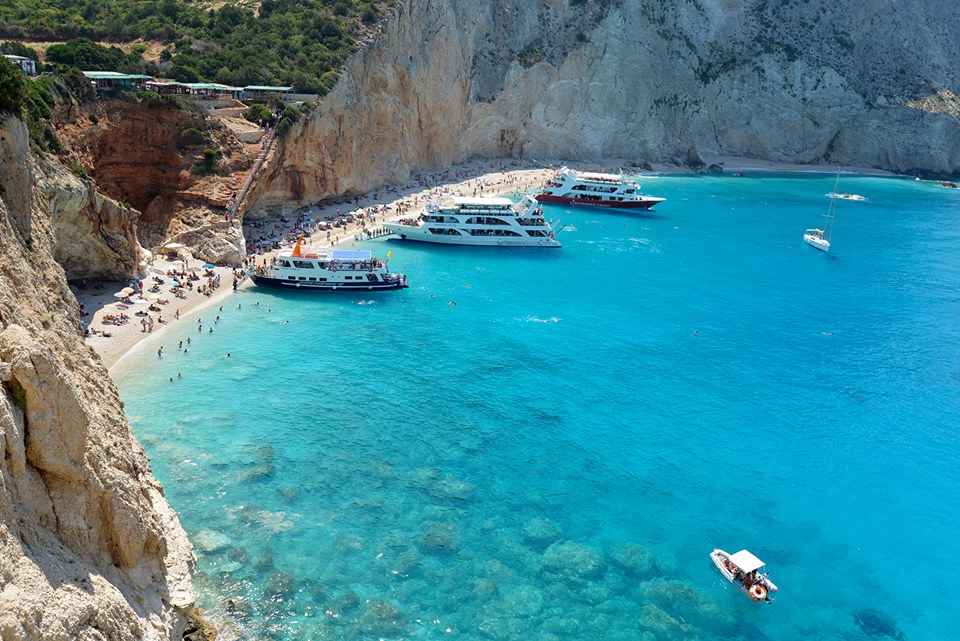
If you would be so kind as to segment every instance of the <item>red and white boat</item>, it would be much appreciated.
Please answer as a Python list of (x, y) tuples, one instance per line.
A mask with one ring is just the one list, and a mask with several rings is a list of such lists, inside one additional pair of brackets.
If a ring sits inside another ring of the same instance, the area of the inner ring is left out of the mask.
[(622, 174), (612, 174), (588, 172), (578, 172), (563, 166), (546, 185), (543, 191), (536, 195), (537, 202), (635, 210), (646, 210), (666, 199), (662, 198), (642, 195), (637, 181), (625, 179)]

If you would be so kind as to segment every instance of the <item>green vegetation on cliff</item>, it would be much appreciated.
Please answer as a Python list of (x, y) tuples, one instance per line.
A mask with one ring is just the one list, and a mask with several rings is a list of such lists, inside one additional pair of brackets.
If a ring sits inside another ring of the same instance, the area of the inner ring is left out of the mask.
[[(172, 0), (8, 0), (0, 4), (0, 38), (51, 40), (86, 39), (122, 43), (139, 39), (159, 41), (169, 45), (154, 69), (141, 67), (139, 53), (117, 55), (116, 66), (129, 70), (135, 67), (186, 82), (201, 80), (241, 86), (250, 84), (291, 85), (299, 91), (325, 93), (333, 86), (338, 69), (353, 50), (364, 29), (380, 20), (395, 0), (262, 0), (255, 9), (228, 2), (216, 9), (208, 8), (219, 4)], [(51, 60), (67, 57), (90, 52), (89, 46), (72, 43), (67, 52), (51, 48)]]

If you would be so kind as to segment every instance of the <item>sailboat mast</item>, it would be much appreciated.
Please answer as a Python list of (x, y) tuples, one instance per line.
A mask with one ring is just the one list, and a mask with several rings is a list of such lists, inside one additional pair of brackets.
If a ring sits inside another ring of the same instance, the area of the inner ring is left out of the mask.
[(832, 196), (828, 208), (828, 212), (825, 216), (826, 220), (825, 232), (827, 241), (831, 241), (832, 237), (833, 222), (836, 206), (836, 202), (839, 196), (837, 191), (839, 183), (840, 168), (838, 167)]

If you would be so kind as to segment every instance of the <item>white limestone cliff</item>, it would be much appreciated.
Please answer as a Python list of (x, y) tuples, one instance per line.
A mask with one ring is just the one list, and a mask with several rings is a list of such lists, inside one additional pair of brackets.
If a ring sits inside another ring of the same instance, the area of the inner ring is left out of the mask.
[(43, 171), (30, 152), (26, 127), (11, 115), (0, 115), (0, 382), (0, 637), (3, 641), (45, 639), (113, 640), (181, 638), (194, 600), (190, 575), (194, 562), (192, 548), (122, 413), (122, 402), (100, 359), (82, 342), (77, 303), (68, 288), (63, 268), (56, 261), (58, 207), (65, 202), (39, 180)]
[(478, 157), (509, 157), (581, 160), (611, 158), (652, 161), (731, 155), (779, 161), (833, 163), (939, 175), (960, 174), (960, 123), (955, 114), (918, 107), (930, 96), (960, 91), (960, 5), (947, 0), (783, 1), (683, 0), (669, 3), (649, 0), (407, 0), (382, 27), (379, 35), (350, 60), (332, 93), (285, 138), (280, 159), (269, 167), (252, 197), (260, 207), (292, 208), (328, 195), (362, 191), (405, 180), (412, 173)]

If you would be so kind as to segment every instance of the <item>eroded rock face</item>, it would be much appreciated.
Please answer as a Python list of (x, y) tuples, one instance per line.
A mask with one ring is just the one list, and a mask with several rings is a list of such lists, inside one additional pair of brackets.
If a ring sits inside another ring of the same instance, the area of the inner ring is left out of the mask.
[(141, 247), (137, 237), (137, 226), (140, 214), (137, 210), (123, 206), (99, 192), (90, 182), (81, 180), (55, 161), (38, 162), (39, 188), (49, 205), (55, 237), (54, 257), (64, 269), (69, 279), (85, 279), (124, 280), (142, 272), (143, 263), (149, 258), (149, 253)]
[(850, 164), (906, 172), (960, 174), (960, 122), (946, 110), (923, 109), (923, 97), (959, 90), (960, 72), (952, 62), (960, 58), (960, 5), (948, 0), (906, 0), (892, 5), (884, 0), (789, 3), (741, 3), (728, 0), (683, 0), (671, 3), (642, 0), (570, 4), (567, 0), (418, 0), (401, 4), (376, 41), (351, 59), (337, 84), (318, 110), (287, 136), (281, 161), (270, 167), (256, 194), (258, 205), (288, 208), (328, 195), (362, 191), (408, 178), (412, 172), (437, 168), (478, 156), (581, 160), (607, 158), (664, 161), (695, 156), (737, 155), (780, 161)]
[(82, 343), (77, 306), (67, 286), (64, 271), (54, 260), (57, 238), (48, 199), (36, 182), (22, 180), (43, 173), (30, 153), (23, 124), (9, 116), (0, 120), (0, 149), (4, 170), (0, 174), (0, 266), (0, 354), (0, 594), (0, 637), (7, 639), (175, 639), (182, 635), (188, 611), (194, 599), (190, 578), (193, 561), (192, 548), (124, 417), (118, 393), (97, 356)]

